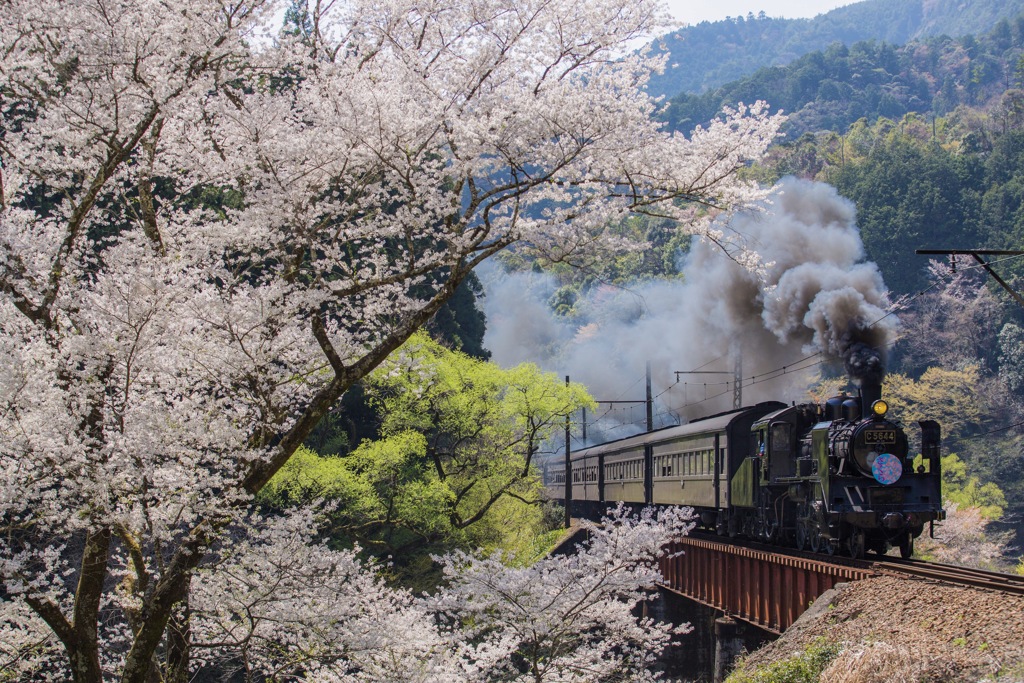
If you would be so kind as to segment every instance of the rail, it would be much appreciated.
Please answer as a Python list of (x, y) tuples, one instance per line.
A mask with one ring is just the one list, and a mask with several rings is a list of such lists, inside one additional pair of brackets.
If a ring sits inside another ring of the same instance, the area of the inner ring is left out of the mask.
[(877, 560), (867, 560), (879, 571), (891, 574), (902, 575), (957, 585), (992, 590), (1017, 595), (1024, 595), (1024, 576), (917, 560), (904, 560), (896, 558), (883, 557)]

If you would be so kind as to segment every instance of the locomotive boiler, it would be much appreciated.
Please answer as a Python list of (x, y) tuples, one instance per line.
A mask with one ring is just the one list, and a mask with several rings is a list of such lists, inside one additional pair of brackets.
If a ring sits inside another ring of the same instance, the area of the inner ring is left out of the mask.
[[(609, 505), (621, 501), (635, 505), (685, 505), (694, 508), (702, 526), (723, 535), (738, 536), (830, 554), (838, 552), (860, 558), (867, 550), (883, 553), (896, 546), (904, 558), (912, 556), (914, 541), (928, 525), (945, 518), (940, 491), (940, 426), (934, 421), (920, 421), (920, 454), (911, 454), (906, 431), (890, 416), (878, 382), (865, 381), (858, 396), (839, 395), (821, 404), (786, 405), (779, 402), (767, 402), (588, 448), (571, 455), (572, 513), (585, 516), (601, 515)], [(565, 467), (549, 466), (544, 473), (550, 498), (565, 499)]]

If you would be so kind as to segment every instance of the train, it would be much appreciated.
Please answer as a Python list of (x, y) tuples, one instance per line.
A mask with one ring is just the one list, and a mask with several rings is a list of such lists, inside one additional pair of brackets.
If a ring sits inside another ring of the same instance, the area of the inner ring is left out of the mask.
[(890, 414), (879, 382), (865, 382), (857, 395), (839, 394), (822, 403), (790, 404), (772, 401), (713, 415), (682, 425), (651, 431), (570, 453), (570, 487), (566, 487), (565, 464), (551, 462), (542, 471), (549, 498), (571, 505), (572, 515), (599, 516), (619, 501), (632, 505), (682, 505), (694, 508), (699, 526), (723, 536), (740, 537), (803, 550), (861, 558), (868, 552), (884, 554), (897, 547), (903, 559), (913, 556), (914, 540), (945, 517), (941, 496), (940, 425), (933, 420), (920, 420), (920, 453), (911, 456), (907, 432)]

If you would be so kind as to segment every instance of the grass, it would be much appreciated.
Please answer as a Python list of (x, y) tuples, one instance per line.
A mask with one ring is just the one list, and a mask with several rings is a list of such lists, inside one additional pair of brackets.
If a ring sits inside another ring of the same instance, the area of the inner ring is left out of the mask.
[(726, 679), (726, 683), (818, 683), (822, 672), (839, 654), (842, 648), (837, 644), (828, 642), (823, 638), (818, 638), (803, 651), (786, 659), (753, 669), (749, 671), (742, 665)]
[(821, 680), (830, 683), (915, 683), (924, 679), (925, 663), (913, 649), (900, 644), (894, 645), (883, 642), (863, 643), (846, 649), (822, 672)]

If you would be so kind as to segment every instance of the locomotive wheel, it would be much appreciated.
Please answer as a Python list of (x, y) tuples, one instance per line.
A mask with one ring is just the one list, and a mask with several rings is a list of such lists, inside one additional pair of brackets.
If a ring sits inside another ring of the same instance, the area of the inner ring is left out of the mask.
[(912, 535), (908, 532), (905, 536), (901, 538), (899, 545), (899, 550), (901, 558), (905, 559), (909, 559), (912, 557), (914, 548), (914, 540)]
[(838, 541), (830, 538), (821, 538), (822, 548), (822, 552), (830, 556), (834, 555), (836, 552), (838, 544)]
[(756, 539), (760, 536), (758, 535), (759, 527), (757, 520), (752, 514), (745, 517), (743, 525), (743, 533), (747, 538)]
[(863, 530), (854, 530), (846, 542), (846, 549), (850, 557), (857, 559), (862, 559), (865, 554), (865, 535)]
[(817, 526), (813, 525), (809, 530), (809, 534), (810, 548), (812, 552), (817, 553), (822, 551), (822, 544), (824, 539), (821, 537), (820, 532)]
[(798, 550), (805, 550), (809, 542), (808, 525), (807, 520), (798, 519), (796, 524), (795, 535), (795, 545)]

